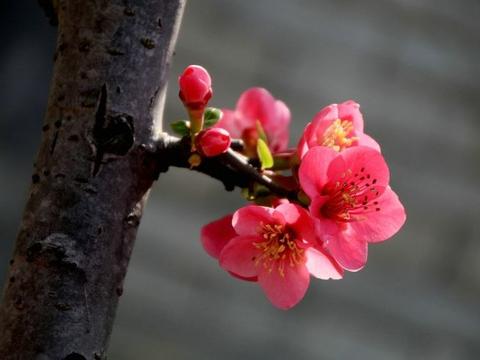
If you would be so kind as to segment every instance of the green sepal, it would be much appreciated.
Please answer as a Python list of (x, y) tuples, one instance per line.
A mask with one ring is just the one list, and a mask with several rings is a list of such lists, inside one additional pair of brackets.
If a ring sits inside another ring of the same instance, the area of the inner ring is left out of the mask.
[(265, 186), (257, 183), (255, 183), (253, 187), (255, 198), (259, 198), (264, 197), (271, 195), (271, 191)]
[(264, 144), (268, 144), (268, 140), (266, 134), (260, 121), (258, 119), (256, 122), (256, 128), (258, 135), (259, 139), (263, 140), (266, 143)]
[(307, 194), (305, 192), (301, 191), (299, 191), (297, 195), (297, 199), (301, 202), (300, 203), (306, 207), (307, 207), (310, 205), (311, 201)]
[(208, 128), (213, 126), (222, 118), (223, 114), (223, 113), (220, 109), (212, 107), (209, 107), (205, 109), (204, 116), (204, 128)]
[(241, 194), (245, 199), (249, 201), (253, 201), (258, 204), (262, 205), (267, 206), (269, 199), (272, 195), (270, 190), (266, 186), (256, 183), (252, 183), (249, 188), (242, 188)]
[(256, 149), (258, 157), (260, 161), (261, 167), (262, 169), (266, 169), (271, 168), (274, 164), (274, 162), (273, 157), (267, 144), (262, 138), (258, 138), (257, 145)]
[(181, 136), (186, 136), (190, 134), (190, 122), (186, 120), (179, 120), (170, 124), (170, 126), (174, 133)]

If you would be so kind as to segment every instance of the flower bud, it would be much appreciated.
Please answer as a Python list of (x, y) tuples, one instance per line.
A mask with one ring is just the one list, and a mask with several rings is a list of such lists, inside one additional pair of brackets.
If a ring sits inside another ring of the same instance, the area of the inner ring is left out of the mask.
[(211, 157), (219, 155), (227, 151), (230, 146), (231, 142), (231, 138), (229, 134), (225, 129), (219, 128), (210, 128), (199, 133), (196, 138), (196, 147), (203, 155), (207, 157)]
[(207, 71), (203, 67), (196, 65), (191, 65), (186, 68), (178, 79), (180, 88), (179, 95), (180, 98), (186, 107), (190, 110), (202, 110), (202, 115), (204, 109), (212, 95), (211, 78)]

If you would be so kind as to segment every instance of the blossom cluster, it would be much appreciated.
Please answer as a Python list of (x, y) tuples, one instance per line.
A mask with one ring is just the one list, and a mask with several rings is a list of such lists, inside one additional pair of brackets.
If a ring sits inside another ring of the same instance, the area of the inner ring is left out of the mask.
[(364, 122), (359, 104), (351, 100), (325, 107), (307, 124), (295, 148), (288, 147), (291, 114), (285, 103), (276, 99), (264, 88), (251, 88), (242, 93), (234, 109), (210, 109), (206, 107), (212, 95), (211, 79), (207, 71), (200, 66), (190, 65), (179, 78), (180, 97), (188, 111), (191, 120), (182, 126), (192, 138), (192, 156), (214, 157), (230, 150), (231, 138), (242, 140), (243, 147), (239, 151), (260, 172), (285, 187), (291, 196), (284, 198), (255, 182), (241, 192), (253, 203), (202, 227), (201, 240), (205, 251), (219, 262), (220, 267), (238, 279), (257, 282), (273, 305), (282, 309), (290, 309), (305, 296), (311, 276), (320, 279), (341, 279), (346, 271), (360, 271), (367, 262), (368, 245), (386, 240), (395, 234), (406, 221), (405, 211), (397, 196), (389, 185), (390, 174), (378, 143), (364, 132)]

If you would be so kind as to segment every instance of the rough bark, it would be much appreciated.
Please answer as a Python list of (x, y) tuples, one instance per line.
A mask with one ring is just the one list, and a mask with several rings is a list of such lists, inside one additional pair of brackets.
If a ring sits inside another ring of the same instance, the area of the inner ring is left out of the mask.
[(147, 149), (155, 143), (160, 132), (167, 71), (185, 0), (55, 0), (59, 26), (54, 72), (40, 148), (34, 167), (28, 201), (18, 235), (0, 311), (0, 359), (104, 359), (119, 296), (122, 292), (123, 281), (148, 191), (158, 172), (158, 166)]

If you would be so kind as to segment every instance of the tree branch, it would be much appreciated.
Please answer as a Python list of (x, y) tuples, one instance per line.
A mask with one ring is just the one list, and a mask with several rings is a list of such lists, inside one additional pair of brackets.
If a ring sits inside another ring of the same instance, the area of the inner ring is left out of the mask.
[(17, 238), (0, 311), (0, 360), (52, 359), (59, 360), (104, 359), (118, 301), (123, 290), (123, 282), (148, 192), (156, 176), (156, 168), (145, 148), (160, 133), (168, 69), (183, 10), (184, 0), (52, 0), (58, 15), (58, 37), (54, 71), (41, 143), (35, 163), (29, 195)]
[[(263, 173), (249, 163), (247, 158), (229, 148), (227, 152), (218, 156), (209, 158), (202, 158), (202, 163), (198, 166), (193, 168), (193, 170), (206, 174), (221, 181), (227, 190), (232, 190), (236, 186), (243, 188), (247, 188), (254, 182), (262, 185), (269, 189), (271, 193), (279, 197), (293, 200), (297, 200), (297, 193), (285, 188)], [(192, 168), (188, 161), (191, 154), (191, 149), (190, 140), (187, 136), (181, 139), (163, 133), (158, 143), (156, 158), (161, 159), (159, 172), (167, 171), (168, 167), (172, 166), (186, 168)], [(239, 147), (239, 142), (234, 142), (235, 149)]]

